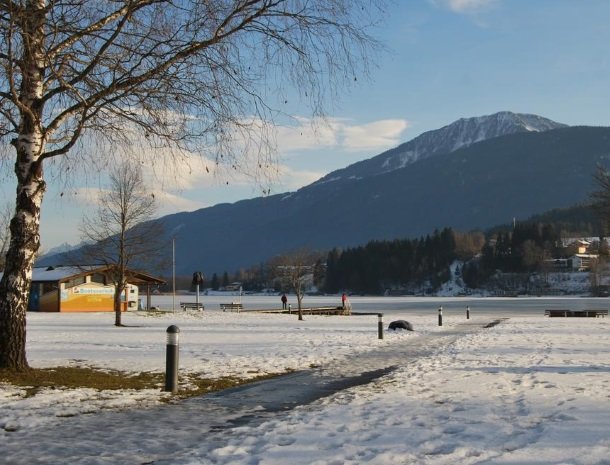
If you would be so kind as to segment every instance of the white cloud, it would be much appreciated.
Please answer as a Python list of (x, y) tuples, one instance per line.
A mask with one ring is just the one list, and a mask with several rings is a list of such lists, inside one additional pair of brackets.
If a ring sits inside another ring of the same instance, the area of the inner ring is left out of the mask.
[[(150, 195), (154, 196), (157, 208), (156, 212), (156, 216), (162, 216), (180, 211), (193, 211), (210, 205), (202, 202), (194, 201), (180, 195), (153, 187), (149, 189)], [(65, 192), (61, 195), (68, 201), (74, 202), (86, 211), (93, 212), (98, 202), (99, 197), (107, 190), (87, 187), (82, 188), (72, 189)]]
[(279, 166), (279, 176), (278, 185), (274, 187), (274, 192), (294, 191), (304, 186), (311, 184), (321, 178), (326, 173), (322, 172), (303, 170), (295, 170), (286, 165)]
[(409, 126), (409, 121), (402, 119), (394, 119), (380, 120), (362, 124), (355, 124), (352, 120), (339, 118), (329, 118), (325, 120), (311, 120), (301, 117), (294, 126), (280, 126), (276, 128), (278, 150), (282, 153), (286, 153), (304, 150), (310, 150), (329, 149), (353, 151), (372, 150), (383, 150), (398, 145), (401, 141), (402, 134)]
[(447, 8), (456, 13), (463, 14), (474, 14), (490, 8), (496, 5), (499, 0), (432, 0), (432, 3), (438, 6)]
[(393, 147), (399, 144), (400, 137), (409, 125), (406, 120), (396, 119), (387, 119), (361, 125), (345, 126), (343, 129), (343, 147), (349, 150), (380, 150)]
[(277, 141), (278, 149), (281, 153), (292, 152), (302, 150), (313, 150), (323, 148), (334, 147), (338, 145), (338, 120), (334, 119), (326, 121), (303, 118), (295, 118), (296, 125), (278, 125), (275, 129), (275, 136)]
[(171, 191), (192, 189), (198, 187), (211, 187), (214, 183), (214, 174), (216, 170), (216, 162), (198, 154), (185, 153), (179, 155), (178, 158), (156, 157), (151, 159), (161, 160), (161, 162), (156, 164), (147, 164), (142, 166), (145, 183), (150, 186), (156, 191), (170, 190)]
[(161, 191), (154, 195), (158, 205), (157, 215), (162, 216), (182, 211), (192, 211), (209, 206), (210, 205), (188, 199), (184, 197), (163, 191)]
[(85, 208), (90, 207), (97, 205), (100, 196), (103, 190), (89, 187), (79, 187), (77, 188), (67, 189), (60, 193), (59, 195), (69, 202), (73, 202), (78, 205)]
[[(358, 124), (349, 119), (336, 117), (321, 119), (313, 119), (302, 117), (294, 117), (291, 124), (265, 126), (260, 120), (244, 120), (242, 125), (257, 128), (265, 135), (259, 138), (268, 137), (274, 143), (280, 158), (299, 152), (313, 152), (317, 151), (350, 153), (360, 151), (372, 152), (385, 150), (400, 144), (403, 133), (410, 125), (406, 119), (388, 119)], [(275, 193), (279, 189), (294, 190), (315, 181), (326, 174), (328, 166), (313, 166), (314, 170), (305, 170), (295, 169), (272, 159), (270, 164), (260, 168), (256, 152), (257, 146), (239, 138), (237, 133), (234, 142), (241, 147), (244, 155), (238, 162), (240, 168), (236, 170), (229, 166), (217, 166), (213, 161), (201, 159), (196, 155), (186, 157), (184, 164), (159, 171), (166, 176), (163, 185), (171, 190), (182, 189), (193, 189), (217, 187), (228, 182), (232, 186), (248, 186), (271, 187)], [(169, 173), (181, 180), (175, 189), (171, 188), (171, 182), (167, 180)]]
[[(246, 139), (246, 134), (236, 129), (233, 134), (234, 152), (238, 159), (223, 158), (220, 164), (200, 153), (172, 152), (165, 149), (147, 147), (144, 140), (140, 145), (136, 139), (133, 146), (143, 148), (127, 155), (139, 161), (145, 184), (159, 196), (162, 192), (175, 194), (186, 191), (215, 188), (227, 183), (234, 186), (275, 184), (280, 178), (287, 178), (285, 167), (279, 166), (273, 154), (265, 150), (265, 141), (271, 141), (280, 157), (297, 152), (322, 150), (335, 152), (382, 151), (399, 144), (403, 133), (410, 125), (405, 119), (385, 119), (359, 124), (350, 119), (334, 117), (322, 119), (312, 119), (298, 116), (291, 119), (291, 124), (270, 126), (257, 119), (243, 119), (243, 127), (253, 129), (251, 141)], [(91, 176), (91, 180), (104, 186), (105, 171), (109, 171), (121, 159), (101, 147), (90, 155), (95, 158), (92, 172), (98, 173), (102, 179)], [(323, 173), (304, 170), (293, 178), (314, 180)], [(82, 177), (83, 185), (90, 184)], [(317, 165), (314, 169), (325, 170)], [(294, 186), (294, 181), (286, 184)], [(81, 195), (88, 200), (82, 191)]]

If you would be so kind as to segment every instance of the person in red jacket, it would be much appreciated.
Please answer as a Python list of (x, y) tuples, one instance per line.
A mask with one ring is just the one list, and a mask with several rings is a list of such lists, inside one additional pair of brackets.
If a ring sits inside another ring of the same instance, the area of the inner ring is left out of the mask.
[(347, 297), (345, 293), (343, 293), (342, 296), (341, 301), (342, 299), (342, 306), (344, 310), (346, 307), (346, 303)]

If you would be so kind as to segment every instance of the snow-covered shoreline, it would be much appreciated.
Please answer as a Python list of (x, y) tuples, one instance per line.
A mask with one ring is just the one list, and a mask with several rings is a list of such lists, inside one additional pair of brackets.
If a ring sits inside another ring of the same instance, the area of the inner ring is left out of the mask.
[[(262, 423), (223, 431), (223, 445), (184, 433), (171, 460), (158, 458), (153, 463), (194, 464), (395, 464), (491, 463), (609, 465), (610, 459), (610, 318), (545, 318), (542, 310), (557, 303), (556, 299), (407, 299), (351, 298), (356, 311), (383, 311), (386, 324), (394, 318), (408, 319), (417, 328), (415, 332), (386, 332), (384, 340), (377, 340), (377, 318), (308, 316), (300, 323), (295, 316), (220, 312), (214, 309), (216, 302), (207, 299), (205, 312), (165, 312), (151, 317), (141, 313), (127, 313), (124, 321), (129, 328), (113, 328), (111, 314), (28, 314), (28, 358), (33, 367), (79, 364), (129, 371), (163, 371), (166, 327), (171, 323), (180, 326), (180, 369), (207, 375), (253, 376), (257, 374), (307, 368), (371, 349), (413, 343), (423, 335), (450, 330), (454, 325), (465, 321), (464, 304), (472, 305), (473, 319), (487, 320), (497, 315), (510, 318), (496, 326), (458, 339), (456, 343), (436, 351), (434, 355), (406, 361), (399, 369), (369, 384), (352, 388), (276, 416)], [(93, 390), (46, 390), (28, 399), (14, 387), (0, 385), (0, 452), (8, 463), (61, 463), (62, 452), (45, 442), (45, 431), (68, 427), (75, 416), (86, 423), (86, 415), (110, 408), (130, 412), (153, 407), (168, 395), (158, 391), (98, 393)], [(63, 457), (68, 463), (91, 464), (152, 462), (150, 456), (137, 442), (142, 429), (137, 425), (124, 434), (120, 461), (112, 449), (101, 455)], [(566, 308), (604, 308), (605, 299), (560, 299)], [(437, 326), (436, 307), (444, 307), (444, 327)], [(255, 304), (273, 305), (280, 297), (270, 297)]]

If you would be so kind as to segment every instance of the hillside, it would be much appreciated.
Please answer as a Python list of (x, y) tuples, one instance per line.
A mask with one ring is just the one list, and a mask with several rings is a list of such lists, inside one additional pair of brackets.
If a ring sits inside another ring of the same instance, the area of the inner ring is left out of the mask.
[[(461, 120), (460, 127), (468, 127), (467, 133), (451, 131), (459, 149), (448, 153), (439, 153), (414, 160), (403, 167), (342, 182), (329, 181), (341, 177), (330, 174), (326, 182), (318, 181), (295, 192), (240, 201), (233, 204), (222, 204), (192, 212), (169, 215), (162, 218), (168, 237), (175, 237), (176, 273), (183, 274), (202, 271), (208, 274), (258, 265), (281, 253), (303, 246), (320, 250), (364, 244), (371, 240), (417, 237), (445, 227), (465, 231), (488, 228), (552, 210), (569, 207), (586, 201), (593, 185), (592, 176), (597, 164), (607, 164), (610, 151), (610, 128), (576, 127), (561, 127), (544, 131), (544, 124), (536, 132), (525, 129), (505, 135), (463, 145), (464, 140), (472, 140), (478, 129)], [(440, 137), (447, 137), (449, 125), (436, 134)]]
[(172, 215), (162, 218), (169, 231), (179, 228), (176, 245), (178, 270), (185, 273), (200, 269), (209, 272), (232, 270), (264, 262), (276, 254), (301, 246), (323, 249), (361, 244), (373, 239), (387, 239), (425, 235), (437, 228), (448, 226), (461, 230), (484, 228), (554, 209), (568, 207), (583, 201), (588, 197), (596, 164), (605, 162), (610, 149), (610, 128), (562, 128), (542, 133), (520, 133), (480, 142), (452, 153), (429, 158), (391, 172), (354, 181), (335, 189), (325, 184), (308, 186), (296, 192), (220, 205), (195, 212)]

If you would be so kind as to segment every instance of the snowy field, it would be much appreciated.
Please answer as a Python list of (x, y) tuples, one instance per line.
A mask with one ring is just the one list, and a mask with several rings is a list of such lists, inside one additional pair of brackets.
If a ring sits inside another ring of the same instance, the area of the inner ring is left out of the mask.
[[(52, 444), (48, 431), (69, 429), (71, 422), (99, 417), (102, 410), (152, 411), (168, 394), (153, 390), (142, 392), (96, 392), (92, 390), (48, 390), (26, 399), (22, 390), (0, 385), (0, 463), (149, 464), (297, 465), (414, 464), (547, 464), (610, 465), (610, 318), (544, 318), (544, 308), (594, 309), (608, 307), (609, 299), (485, 299), (351, 298), (354, 312), (383, 312), (385, 326), (394, 319), (406, 319), (415, 326), (416, 332), (386, 332), (384, 340), (377, 340), (377, 316), (340, 317), (308, 316), (300, 323), (295, 316), (220, 312), (217, 304), (239, 299), (227, 296), (201, 296), (207, 310), (201, 313), (179, 311), (178, 301), (195, 300), (194, 296), (156, 297), (153, 304), (167, 310), (160, 314), (128, 313), (123, 316), (127, 328), (114, 328), (112, 314), (28, 314), (28, 361), (34, 367), (77, 365), (132, 371), (164, 371), (166, 328), (173, 323), (180, 327), (180, 369), (208, 377), (231, 375), (246, 377), (323, 365), (347, 356), (379, 348), (390, 351), (402, 344), (413, 344), (465, 322), (465, 307), (470, 306), (473, 321), (482, 323), (499, 317), (510, 318), (497, 326), (460, 337), (454, 344), (437, 347), (434, 354), (407, 361), (393, 372), (365, 385), (355, 387), (289, 411), (277, 413), (262, 423), (224, 430), (222, 444), (185, 431), (190, 419), (184, 417), (185, 430), (170, 460), (151, 457), (139, 441), (145, 426), (133, 424), (121, 431), (121, 461), (108, 454), (61, 458), (56, 437)], [(242, 296), (245, 309), (279, 307), (279, 297)], [(338, 297), (307, 297), (304, 306), (337, 305)], [(443, 328), (437, 326), (437, 308), (443, 307)], [(98, 438), (112, 433), (110, 428), (94, 432)]]

